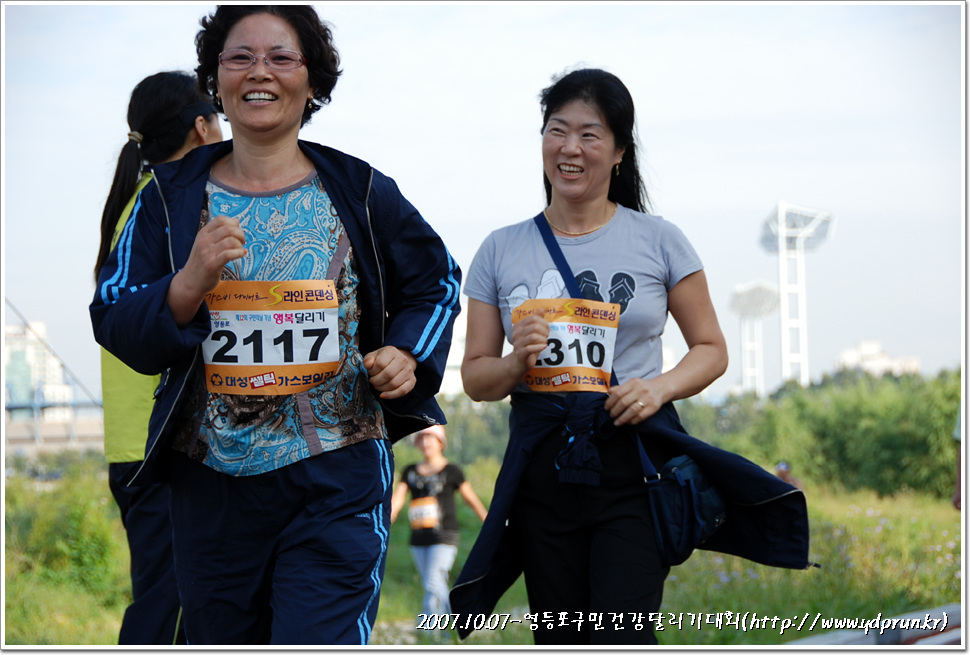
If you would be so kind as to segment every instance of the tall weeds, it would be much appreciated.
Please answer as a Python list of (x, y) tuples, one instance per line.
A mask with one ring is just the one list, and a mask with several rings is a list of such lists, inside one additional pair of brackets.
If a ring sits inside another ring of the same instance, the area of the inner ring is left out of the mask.
[[(718, 553), (698, 551), (684, 564), (672, 570), (665, 589), (663, 612), (681, 618), (679, 625), (668, 621), (658, 636), (662, 645), (777, 645), (813, 635), (806, 628), (781, 630), (780, 623), (745, 630), (723, 623), (727, 613), (761, 617), (873, 618), (881, 612), (883, 617), (960, 602), (962, 583), (962, 537), (959, 513), (946, 501), (904, 490), (887, 497), (868, 490), (850, 491), (810, 484), (806, 487), (811, 523), (811, 559), (821, 563), (823, 568), (800, 571), (776, 569)], [(7, 480), (5, 499), (5, 645), (107, 645), (116, 643), (121, 617), (130, 598), (127, 548), (124, 533), (108, 489), (104, 463), (96, 455), (59, 467), (64, 472), (60, 479), (42, 481), (24, 468)], [(423, 592), (407, 548), (407, 522), (399, 520), (392, 528), (381, 606), (372, 644), (437, 644), (432, 635), (413, 630)], [(473, 646), (533, 644), (528, 623), (510, 623), (505, 630), (477, 631), (463, 644)], [(466, 476), (487, 503), (497, 468), (495, 460), (485, 459), (465, 467)], [(455, 575), (467, 556), (481, 523), (459, 500), (459, 516), (463, 531)], [(494, 610), (520, 620), (528, 605), (521, 578)], [(403, 449), (398, 456), (398, 470), (416, 455)], [(705, 623), (691, 623), (691, 615), (705, 615)], [(457, 643), (449, 632), (445, 643)], [(722, 627), (714, 625), (720, 613)]]

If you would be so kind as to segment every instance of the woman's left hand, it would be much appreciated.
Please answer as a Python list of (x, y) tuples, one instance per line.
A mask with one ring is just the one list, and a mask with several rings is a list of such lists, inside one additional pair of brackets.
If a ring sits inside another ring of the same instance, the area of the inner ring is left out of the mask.
[(658, 411), (665, 401), (657, 378), (647, 380), (636, 378), (610, 389), (605, 405), (606, 409), (614, 420), (614, 424), (618, 426), (626, 424), (636, 425)]
[(403, 351), (393, 346), (385, 346), (364, 356), (363, 363), (369, 374), (370, 382), (375, 389), (380, 392), (383, 399), (393, 399), (402, 397), (411, 391), (416, 385), (415, 371), (417, 367), (417, 361), (410, 352)]
[(663, 404), (692, 396), (702, 391), (725, 371), (728, 363), (727, 347), (710, 298), (705, 273), (701, 270), (687, 276), (673, 287), (668, 294), (668, 306), (671, 316), (675, 319), (688, 346), (688, 352), (678, 364), (670, 370), (650, 379), (634, 378), (611, 389), (605, 405), (616, 425), (638, 424), (657, 412)]

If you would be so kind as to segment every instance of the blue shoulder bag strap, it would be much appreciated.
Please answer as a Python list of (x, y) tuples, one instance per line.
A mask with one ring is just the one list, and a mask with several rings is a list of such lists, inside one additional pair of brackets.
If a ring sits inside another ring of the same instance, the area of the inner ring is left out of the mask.
[[(533, 219), (537, 226), (541, 236), (562, 277), (571, 297), (578, 298), (584, 297), (557, 241), (545, 217), (544, 212), (540, 212)], [(659, 479), (659, 475), (647, 454), (640, 438), (635, 438), (638, 447), (645, 480), (649, 482)], [(615, 372), (611, 371), (611, 386), (617, 386), (618, 382)]]
[(543, 212), (534, 217), (533, 219), (537, 226), (545, 244), (557, 267), (571, 296), (575, 298), (584, 298), (581, 291), (558, 243), (555, 238)]

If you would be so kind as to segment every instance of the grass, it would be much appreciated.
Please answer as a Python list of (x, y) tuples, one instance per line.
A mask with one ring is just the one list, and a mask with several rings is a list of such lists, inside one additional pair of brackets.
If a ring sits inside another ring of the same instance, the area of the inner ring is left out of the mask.
[(5, 491), (5, 543), (4, 566), (5, 616), (4, 645), (72, 646), (117, 644), (122, 615), (131, 598), (128, 583), (129, 560), (126, 540), (117, 509), (108, 490), (106, 478), (100, 471), (87, 470), (55, 482), (37, 482), (25, 476), (16, 476), (8, 480)]
[[(737, 557), (699, 550), (684, 564), (672, 570), (665, 587), (664, 616), (682, 617), (657, 634), (662, 646), (711, 645), (738, 646), (769, 646), (782, 644), (816, 634), (790, 628), (782, 631), (782, 621), (752, 630), (712, 625), (718, 613), (732, 612), (742, 616), (792, 618), (820, 614), (824, 618), (874, 618), (881, 612), (883, 617), (960, 602), (962, 538), (959, 513), (948, 503), (906, 493), (881, 499), (871, 492), (843, 492), (810, 486), (806, 491), (810, 515), (812, 560), (822, 564), (822, 569), (792, 570), (763, 566)], [(415, 572), (408, 587), (389, 574), (386, 580), (384, 598), (394, 598), (387, 606), (383, 602), (377, 621), (402, 626), (420, 606), (420, 585)], [(526, 624), (510, 625), (504, 631), (475, 631), (463, 645), (532, 645), (532, 636)], [(521, 618), (528, 605), (521, 577), (494, 611)], [(411, 564), (394, 551), (406, 550), (406, 530), (393, 526), (388, 568)], [(379, 630), (371, 644), (422, 643), (413, 631), (396, 630), (388, 641)], [(470, 512), (460, 517), (465, 531), (455, 573), (466, 555), (477, 521)], [(402, 594), (411, 601), (401, 613)]]
[[(875, 618), (880, 612), (886, 617), (960, 601), (962, 582), (960, 516), (949, 504), (905, 494), (879, 499), (874, 493), (858, 492), (848, 494), (815, 488), (807, 490), (812, 532), (812, 560), (821, 563), (823, 568), (800, 571), (777, 569), (714, 553), (698, 551), (683, 565), (673, 570), (666, 588), (664, 612), (706, 613), (731, 612), (781, 618), (820, 614), (824, 618)], [(733, 628), (712, 629), (708, 625), (667, 631), (660, 637), (663, 644), (776, 645), (813, 635), (805, 631), (789, 630), (783, 633), (778, 629), (763, 628), (746, 632)]]
[[(749, 631), (690, 622), (690, 614), (733, 613), (785, 618), (819, 613), (825, 618), (889, 616), (960, 602), (962, 547), (960, 516), (947, 502), (905, 493), (883, 499), (866, 492), (847, 493), (811, 485), (806, 489), (812, 529), (812, 560), (820, 562), (824, 568), (796, 571), (767, 567), (737, 558), (698, 550), (687, 562), (671, 571), (665, 590), (663, 613), (684, 616), (681, 626), (669, 624), (658, 635), (662, 646), (696, 645), (755, 646), (779, 645), (813, 634), (767, 627)], [(93, 476), (81, 484), (65, 480), (40, 490), (28, 479), (17, 476), (8, 482), (5, 499), (5, 645), (114, 645), (129, 593), (125, 582), (128, 563), (123, 532), (103, 477)], [(387, 566), (378, 620), (371, 643), (375, 645), (413, 644), (418, 647), (440, 643), (434, 637), (444, 637), (446, 643), (457, 644), (453, 633), (419, 634), (413, 629), (423, 594), (409, 551), (407, 521), (400, 520), (391, 527)], [(85, 515), (70, 548), (75, 568), (59, 559), (46, 557), (37, 541), (37, 530), (55, 531), (45, 517), (70, 515), (68, 504), (83, 501)], [(522, 646), (534, 643), (527, 624), (511, 624), (504, 630), (477, 630), (461, 646)], [(466, 475), (487, 506), (498, 462), (487, 460), (465, 468)], [(454, 575), (466, 558), (481, 523), (459, 499), (459, 516), (463, 531)], [(521, 619), (528, 605), (521, 577), (493, 611)], [(114, 545), (104, 554), (101, 535), (90, 527), (99, 524), (103, 515), (111, 518), (105, 530)], [(398, 470), (417, 457), (406, 449), (395, 449)], [(105, 563), (96, 571), (77, 569), (100, 553)]]
[[(21, 573), (11, 576), (5, 573), (5, 627), (4, 642), (5, 646), (24, 645), (52, 646), (95, 645), (109, 645), (117, 643), (124, 607), (119, 605), (105, 607), (97, 596), (76, 585), (53, 582), (40, 575), (29, 573)], [(7, 558), (6, 571), (15, 570)]]

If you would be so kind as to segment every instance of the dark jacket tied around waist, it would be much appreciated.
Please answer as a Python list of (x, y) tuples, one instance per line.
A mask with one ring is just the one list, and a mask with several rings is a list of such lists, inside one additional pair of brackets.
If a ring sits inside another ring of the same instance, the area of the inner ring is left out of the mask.
[[(747, 459), (694, 438), (685, 431), (672, 404), (665, 404), (657, 413), (638, 425), (616, 428), (604, 407), (604, 395), (593, 393), (573, 393), (562, 396), (534, 393), (513, 393), (509, 441), (485, 524), (450, 594), (452, 611), (459, 614), (488, 614), (522, 572), (522, 563), (506, 526), (522, 475), (536, 447), (545, 437), (564, 431), (569, 437), (566, 447), (559, 453), (556, 462), (561, 482), (598, 485), (601, 466), (596, 446), (597, 439), (640, 438), (646, 446), (654, 443), (669, 452), (691, 456), (719, 489), (727, 503), (727, 522), (703, 545), (703, 549), (739, 556), (765, 565), (796, 569), (809, 568), (809, 521), (804, 493)], [(460, 638), (466, 638), (472, 628), (458, 629)]]

